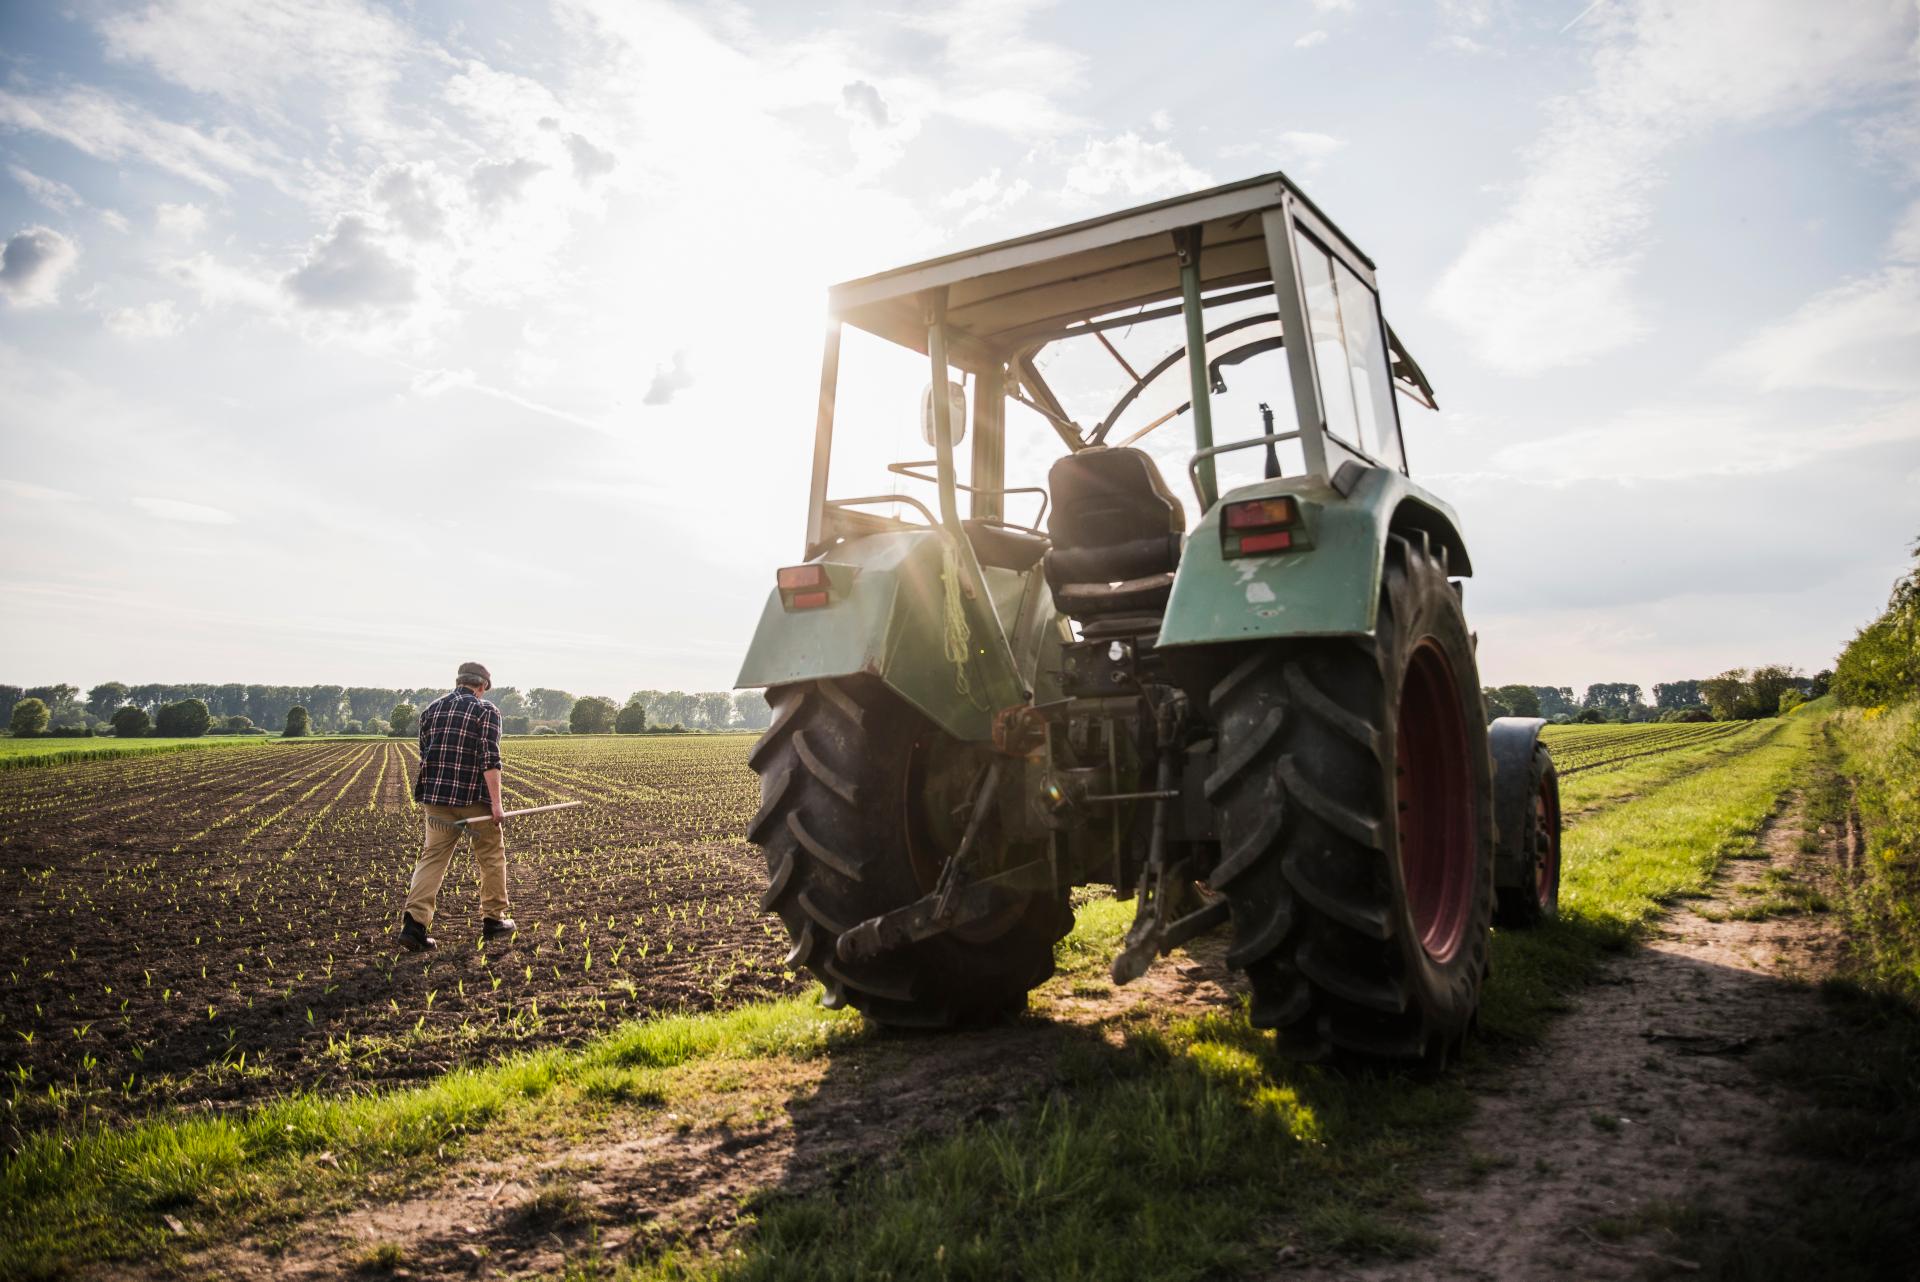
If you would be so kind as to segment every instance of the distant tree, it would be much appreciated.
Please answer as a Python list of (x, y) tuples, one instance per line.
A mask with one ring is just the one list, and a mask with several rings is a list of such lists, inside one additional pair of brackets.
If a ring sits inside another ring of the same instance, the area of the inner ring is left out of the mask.
[(128, 702), (129, 688), (123, 683), (115, 681), (99, 684), (89, 690), (86, 703), (88, 711), (98, 718), (109, 719), (117, 709)]
[(1581, 709), (1572, 719), (1573, 723), (1584, 724), (1599, 724), (1607, 721), (1606, 714), (1598, 707), (1587, 707)]
[(573, 702), (568, 715), (569, 729), (577, 734), (605, 733), (613, 731), (619, 708), (611, 699), (601, 696), (589, 696)]
[(13, 685), (0, 685), (0, 720), (9, 719), (13, 709), (25, 694), (21, 687)]
[(384, 736), (389, 735), (391, 730), (390, 723), (380, 717), (371, 717), (364, 723), (366, 732), (371, 735)]
[(619, 734), (639, 734), (645, 732), (647, 725), (645, 706), (635, 698), (631, 698), (618, 711), (613, 728)]
[(1832, 669), (1823, 669), (1815, 674), (1809, 681), (1808, 698), (1819, 698), (1825, 696), (1830, 691), (1835, 674)]
[(1612, 719), (1624, 719), (1634, 705), (1641, 702), (1641, 687), (1632, 683), (1597, 683), (1588, 686), (1581, 707), (1599, 710)]
[(526, 697), (518, 689), (510, 687), (491, 690), (486, 698), (498, 707), (503, 717), (531, 716), (531, 707)]
[(694, 696), (698, 710), (697, 714), (699, 723), (708, 729), (721, 730), (728, 728), (733, 709), (731, 695), (725, 692), (706, 692)]
[(1770, 665), (1755, 668), (1748, 680), (1749, 698), (1756, 717), (1776, 716), (1780, 712), (1782, 695), (1795, 687), (1796, 670), (1780, 665)]
[(735, 715), (743, 728), (756, 731), (766, 729), (771, 723), (771, 709), (763, 693), (758, 690), (743, 690), (736, 693), (733, 698)]
[(1485, 686), (1482, 691), (1486, 719), (1489, 723), (1502, 717), (1514, 715), (1510, 706), (1505, 702), (1499, 689)]
[(566, 691), (547, 688), (535, 688), (528, 691), (526, 696), (532, 707), (533, 718), (540, 720), (559, 720), (568, 718), (576, 698)]
[(12, 711), (9, 724), (11, 732), (17, 737), (31, 737), (44, 733), (50, 724), (50, 712), (44, 700), (29, 696), (18, 701)]
[(311, 721), (317, 730), (330, 731), (337, 729), (343, 718), (343, 711), (346, 701), (345, 689), (337, 685), (317, 685), (304, 688), (301, 693), (301, 703), (308, 709)]
[(653, 726), (677, 725), (684, 726), (695, 722), (699, 715), (698, 702), (694, 696), (681, 691), (646, 692), (649, 696), (646, 702), (648, 720)]
[(1671, 682), (1657, 683), (1652, 688), (1656, 707), (1663, 709), (1681, 709), (1702, 705), (1700, 693), (1701, 681), (1696, 678)]
[(217, 716), (247, 715), (249, 711), (246, 702), (246, 686), (240, 683), (226, 683), (216, 687), (209, 698), (210, 711)]
[(116, 736), (126, 738), (139, 737), (147, 732), (151, 724), (151, 719), (145, 709), (131, 704), (126, 704), (117, 709), (112, 715), (110, 723)]
[(1509, 710), (1509, 715), (1524, 717), (1538, 717), (1542, 715), (1540, 699), (1533, 687), (1519, 684), (1509, 684), (1498, 688), (1499, 699)]
[(418, 727), (418, 711), (411, 703), (400, 703), (393, 707), (389, 716), (390, 734), (397, 737), (404, 737), (417, 733)]
[(1579, 709), (1574, 700), (1572, 690), (1568, 687), (1529, 687), (1538, 699), (1542, 715), (1550, 719), (1559, 716), (1570, 716)]
[(211, 714), (205, 702), (197, 698), (188, 698), (163, 706), (155, 718), (155, 731), (161, 737), (199, 737), (206, 734), (211, 724)]
[(341, 732), (347, 735), (362, 735), (366, 733), (364, 722), (357, 720), (348, 720), (342, 725)]
[(54, 685), (28, 688), (25, 693), (28, 698), (37, 698), (47, 705), (50, 713), (54, 713), (65, 707), (74, 707), (80, 692), (77, 686), (62, 683)]
[(224, 718), (221, 724), (223, 733), (230, 734), (241, 734), (252, 733), (256, 728), (251, 719), (243, 715), (233, 715)]
[(1755, 715), (1746, 669), (1732, 669), (1700, 682), (1700, 696), (1715, 720), (1729, 720), (1750, 718)]
[(283, 738), (307, 737), (311, 730), (309, 713), (305, 707), (297, 704), (287, 710), (283, 733)]
[(527, 714), (503, 716), (503, 733), (513, 735), (524, 735), (532, 732), (531, 719)]

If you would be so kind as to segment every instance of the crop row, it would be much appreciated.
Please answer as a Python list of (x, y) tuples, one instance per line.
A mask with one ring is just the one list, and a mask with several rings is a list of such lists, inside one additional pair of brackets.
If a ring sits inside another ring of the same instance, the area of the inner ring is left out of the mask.
[(1632, 725), (1570, 726), (1549, 726), (1544, 733), (1561, 777), (1610, 766), (1640, 757), (1686, 750), (1723, 740), (1747, 728), (1748, 722), (1722, 722), (1714, 723), (1656, 723)]

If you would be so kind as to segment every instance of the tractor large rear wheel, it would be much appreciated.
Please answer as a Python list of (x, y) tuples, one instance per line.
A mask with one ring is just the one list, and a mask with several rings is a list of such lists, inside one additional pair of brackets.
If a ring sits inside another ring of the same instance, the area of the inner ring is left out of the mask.
[(1235, 933), (1229, 962), (1245, 969), (1252, 987), (1252, 1021), (1276, 1031), (1282, 1051), (1309, 1060), (1342, 1051), (1377, 1057), (1445, 1059), (1475, 1018), (1485, 975), (1494, 895), (1490, 764), (1472, 641), (1444, 564), (1421, 539), (1390, 538), (1373, 637), (1267, 644), (1241, 652), (1209, 697), (1218, 732), (1220, 766), (1207, 785), (1222, 835), (1222, 858), (1207, 880), (1230, 899)]
[[(765, 853), (770, 881), (762, 906), (780, 915), (794, 943), (787, 965), (808, 970), (824, 985), (828, 1006), (852, 1005), (883, 1025), (940, 1027), (999, 1015), (1023, 1007), (1028, 992), (1053, 974), (1053, 945), (1072, 925), (1067, 895), (1038, 893), (1011, 904), (994, 918), (851, 965), (835, 955), (838, 936), (864, 920), (906, 905), (932, 891), (944, 859), (956, 846), (986, 762), (983, 749), (953, 741), (875, 680), (854, 678), (791, 684), (767, 692), (775, 717), (749, 758), (761, 781), (761, 804), (748, 835)], [(978, 841), (990, 853), (1000, 839), (990, 818)]]

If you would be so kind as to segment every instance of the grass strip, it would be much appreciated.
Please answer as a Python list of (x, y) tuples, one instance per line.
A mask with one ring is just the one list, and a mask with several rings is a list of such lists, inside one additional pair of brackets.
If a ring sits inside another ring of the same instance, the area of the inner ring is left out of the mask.
[(1624, 760), (1606, 767), (1560, 778), (1562, 812), (1568, 824), (1575, 824), (1590, 815), (1654, 791), (1686, 775), (1715, 766), (1752, 750), (1779, 732), (1785, 722), (1772, 720), (1751, 723), (1724, 737), (1709, 739), (1668, 752)]
[(266, 744), (269, 739), (256, 735), (235, 735), (209, 738), (152, 740), (146, 739), (26, 739), (0, 738), (0, 770), (45, 767), (100, 760), (212, 749), (229, 749)]
[(580, 1048), (524, 1054), (492, 1066), (454, 1071), (425, 1085), (368, 1095), (296, 1096), (241, 1113), (77, 1131), (53, 1130), (34, 1133), (0, 1165), (0, 1278), (57, 1277), (88, 1261), (139, 1258), (175, 1259), (186, 1248), (350, 1191), (359, 1196), (391, 1194), (441, 1165), (475, 1131), (515, 1116), (537, 1125), (543, 1108), (571, 1118), (587, 1100), (643, 1102), (664, 1098), (665, 1073), (696, 1061), (719, 1058), (809, 1057), (865, 1032), (861, 1020), (823, 1010), (811, 996), (757, 1004), (718, 1014), (665, 1016), (627, 1024)]

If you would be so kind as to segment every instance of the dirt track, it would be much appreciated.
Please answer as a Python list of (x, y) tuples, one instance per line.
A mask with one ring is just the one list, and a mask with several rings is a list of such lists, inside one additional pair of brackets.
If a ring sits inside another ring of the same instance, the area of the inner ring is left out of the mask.
[(1437, 1240), (1435, 1253), (1422, 1259), (1316, 1271), (1318, 1276), (1347, 1279), (1609, 1279), (1690, 1273), (1699, 1267), (1671, 1228), (1710, 1215), (1739, 1226), (1782, 1216), (1787, 1171), (1798, 1161), (1769, 1142), (1796, 1101), (1752, 1068), (1754, 1054), (1835, 1032), (1814, 983), (1835, 973), (1845, 944), (1836, 916), (1817, 912), (1744, 920), (1728, 915), (1763, 901), (1789, 878), (1806, 888), (1830, 883), (1835, 851), (1802, 852), (1797, 810), (1791, 804), (1763, 833), (1754, 857), (1728, 861), (1710, 898), (1673, 911), (1644, 946), (1612, 963), (1535, 1051), (1474, 1083), (1480, 1110), (1461, 1138), (1458, 1160), (1431, 1174), (1424, 1195), (1434, 1208), (1423, 1228)]

